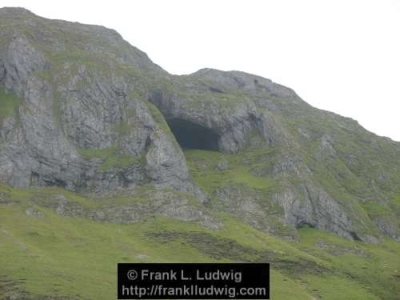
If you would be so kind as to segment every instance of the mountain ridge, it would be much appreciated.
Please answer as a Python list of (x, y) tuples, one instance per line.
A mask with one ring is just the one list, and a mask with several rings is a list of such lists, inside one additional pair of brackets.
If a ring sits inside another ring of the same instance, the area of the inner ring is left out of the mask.
[[(10, 107), (1, 119), (0, 180), (16, 187), (43, 186), (58, 186), (77, 192), (88, 193), (139, 187), (148, 184), (187, 193), (202, 203), (211, 202), (217, 209), (221, 209), (221, 199), (228, 198), (242, 201), (262, 212), (257, 228), (276, 233), (276, 227), (289, 227), (292, 235), (304, 224), (335, 233), (347, 238), (376, 242), (382, 233), (399, 240), (399, 225), (396, 220), (400, 212), (397, 200), (400, 192), (395, 183), (399, 177), (397, 156), (400, 152), (400, 144), (378, 137), (362, 128), (356, 121), (316, 109), (305, 102), (292, 90), (262, 77), (238, 71), (220, 71), (206, 68), (189, 75), (171, 75), (152, 62), (145, 53), (130, 45), (115, 31), (102, 27), (41, 18), (23, 9), (2, 8), (0, 14), (4, 21), (1, 27), (0, 81), (8, 98)], [(228, 155), (226, 160), (241, 161), (235, 155), (259, 153), (247, 165), (243, 162), (220, 172), (238, 168), (251, 180), (234, 182), (227, 178), (212, 190), (196, 181), (195, 172), (211, 175), (215, 169), (199, 170), (195, 162), (203, 156), (188, 162), (186, 158), (192, 148)], [(272, 186), (269, 191), (252, 186), (255, 181), (265, 180), (265, 186)], [(231, 213), (235, 215), (247, 214), (240, 205)], [(248, 223), (254, 223), (250, 213)]]

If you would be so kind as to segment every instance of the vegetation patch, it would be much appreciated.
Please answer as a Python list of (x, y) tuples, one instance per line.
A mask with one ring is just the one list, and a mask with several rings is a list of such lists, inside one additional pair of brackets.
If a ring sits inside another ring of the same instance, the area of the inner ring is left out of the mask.
[(157, 107), (155, 105), (148, 101), (144, 101), (156, 123), (167, 133), (171, 134), (172, 135), (171, 131), (164, 117)]
[(20, 102), (20, 100), (15, 94), (10, 92), (6, 92), (4, 88), (0, 86), (0, 125), (1, 125), (5, 117), (10, 116), (16, 116), (18, 113), (18, 106)]
[(234, 240), (220, 237), (218, 238), (206, 232), (170, 232), (166, 231), (164, 232), (150, 233), (150, 236), (159, 240), (164, 243), (176, 240), (179, 240), (183, 243), (187, 243), (191, 246), (197, 249), (202, 253), (214, 260), (220, 260), (245, 261), (255, 261), (261, 258), (262, 253), (250, 247), (245, 247), (239, 244)]
[[(274, 180), (265, 176), (261, 177), (256, 175), (252, 172), (252, 166), (249, 161), (256, 161), (261, 154), (260, 153), (256, 154), (251, 151), (246, 151), (236, 154), (225, 154), (213, 151), (201, 150), (187, 150), (184, 152), (190, 170), (195, 182), (199, 184), (202, 188), (210, 194), (214, 192), (216, 188), (229, 184), (243, 184), (249, 187), (268, 193), (274, 184)], [(221, 168), (219, 167), (221, 162), (225, 162), (226, 167)]]
[(145, 162), (145, 153), (138, 157), (138, 156), (131, 155), (125, 154), (121, 154), (117, 146), (112, 146), (107, 148), (101, 149), (78, 149), (78, 153), (86, 160), (95, 159), (102, 160), (98, 167), (100, 171), (107, 171), (115, 168), (119, 169), (127, 167), (134, 164), (138, 164), (143, 165)]

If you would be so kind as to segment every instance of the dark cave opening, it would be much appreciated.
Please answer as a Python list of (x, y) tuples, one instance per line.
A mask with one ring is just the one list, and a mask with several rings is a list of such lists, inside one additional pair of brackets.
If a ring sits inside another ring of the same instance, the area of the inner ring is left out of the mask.
[(184, 149), (197, 149), (219, 151), (218, 144), (219, 136), (213, 131), (209, 129), (186, 120), (178, 119), (167, 119), (168, 124), (176, 139), (180, 145)]
[(350, 234), (353, 239), (353, 240), (358, 241), (362, 241), (362, 240), (358, 235), (356, 232), (351, 231)]
[(305, 228), (315, 228), (315, 225), (314, 225), (310, 223), (305, 221), (302, 221), (296, 225), (296, 229)]

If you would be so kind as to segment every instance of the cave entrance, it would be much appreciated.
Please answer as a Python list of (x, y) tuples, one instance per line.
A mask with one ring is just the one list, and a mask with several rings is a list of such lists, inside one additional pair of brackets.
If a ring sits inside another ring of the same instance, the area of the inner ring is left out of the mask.
[(219, 151), (218, 144), (219, 136), (213, 131), (209, 129), (191, 122), (185, 120), (179, 119), (167, 119), (168, 124), (176, 139), (180, 145), (184, 149), (197, 149)]
[(302, 221), (296, 225), (296, 229), (307, 228), (315, 228), (315, 225), (312, 224), (305, 221)]

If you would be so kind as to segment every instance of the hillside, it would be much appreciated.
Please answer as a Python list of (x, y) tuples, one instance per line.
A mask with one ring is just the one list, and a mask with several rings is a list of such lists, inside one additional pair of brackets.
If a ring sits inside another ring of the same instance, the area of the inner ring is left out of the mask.
[(0, 16), (0, 299), (115, 299), (115, 271), (117, 262), (271, 261), (273, 299), (395, 299), (400, 293), (400, 159), (400, 144), (367, 131), (354, 120), (311, 107), (292, 90), (268, 79), (238, 71), (226, 72), (205, 68), (190, 75), (172, 76), (150, 60), (145, 53), (130, 45), (115, 31), (102, 27), (41, 18), (22, 8), (1, 8)]

